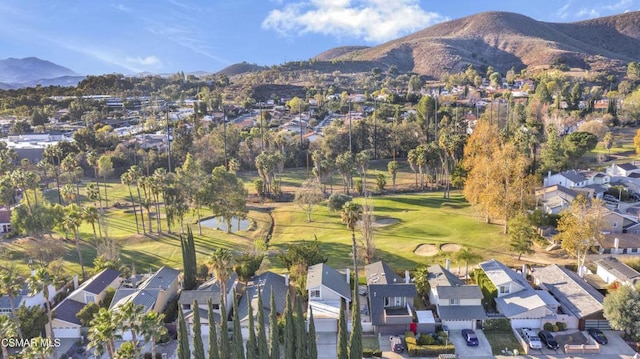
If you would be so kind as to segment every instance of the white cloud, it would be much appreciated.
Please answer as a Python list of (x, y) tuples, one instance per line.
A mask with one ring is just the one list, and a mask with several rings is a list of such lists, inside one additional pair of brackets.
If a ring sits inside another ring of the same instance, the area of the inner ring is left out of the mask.
[(129, 13), (133, 11), (133, 9), (121, 3), (117, 3), (119, 4), (112, 4), (112, 7), (116, 8), (118, 10)]
[(567, 18), (568, 14), (568, 10), (571, 5), (571, 1), (570, 1), (556, 11), (556, 16), (561, 19), (563, 19)]
[(140, 57), (126, 57), (125, 59), (127, 62), (143, 66), (154, 67), (162, 67), (162, 63), (158, 57), (154, 55), (150, 55), (152, 56)]
[(629, 10), (629, 7), (633, 5), (633, 0), (621, 0), (615, 4), (609, 5), (603, 7), (608, 10), (615, 11)]
[(595, 18), (600, 16), (600, 12), (596, 9), (592, 8), (593, 9), (582, 8), (576, 15), (576, 17), (581, 18)]
[(361, 38), (369, 42), (384, 42), (448, 19), (437, 13), (424, 11), (416, 0), (305, 0), (301, 2), (288, 4), (281, 8), (270, 11), (262, 24), (262, 28), (275, 30), (282, 35), (286, 36), (311, 33), (329, 35), (337, 37), (352, 37)]

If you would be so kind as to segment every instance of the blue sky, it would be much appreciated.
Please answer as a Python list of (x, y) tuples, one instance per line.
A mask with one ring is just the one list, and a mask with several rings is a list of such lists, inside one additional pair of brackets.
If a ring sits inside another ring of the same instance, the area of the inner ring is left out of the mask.
[(533, 1), (511, 0), (450, 0), (438, 1), (416, 0), (98, 0), (1, 0), (0, 5), (0, 58), (35, 56), (67, 67), (81, 74), (154, 72), (163, 73), (219, 70), (231, 64), (244, 61), (265, 65), (279, 64), (286, 61), (308, 59), (332, 47), (348, 45), (375, 45), (427, 27), (436, 23), (485, 11), (511, 11), (549, 22), (570, 22), (640, 10), (640, 0), (541, 0)]

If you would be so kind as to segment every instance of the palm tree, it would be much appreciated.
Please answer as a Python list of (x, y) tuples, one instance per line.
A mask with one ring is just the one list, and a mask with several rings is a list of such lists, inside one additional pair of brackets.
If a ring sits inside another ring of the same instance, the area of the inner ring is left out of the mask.
[[(56, 278), (53, 274), (49, 272), (46, 268), (42, 267), (35, 271), (35, 273), (27, 280), (28, 286), (32, 295), (42, 292), (45, 300), (48, 318), (48, 332), (50, 343), (55, 342), (55, 337), (52, 326), (52, 312), (51, 307), (49, 287), (55, 284)], [(57, 351), (55, 347), (53, 349), (53, 357), (57, 359)]]
[(75, 189), (73, 185), (69, 184), (65, 184), (61, 189), (60, 193), (63, 199), (66, 203), (70, 203), (75, 200), (77, 199), (76, 189)]
[(143, 233), (146, 237), (146, 232), (144, 220), (144, 216), (142, 204), (142, 199), (140, 189), (140, 180), (142, 176), (142, 170), (138, 165), (134, 165), (129, 168), (128, 172), (130, 173), (132, 184), (135, 183), (137, 191), (138, 198), (140, 205), (140, 217)]
[(101, 197), (99, 180), (98, 173), (98, 168), (99, 158), (96, 152), (92, 151), (91, 151), (87, 154), (86, 158), (88, 165), (92, 167), (94, 169), (94, 173), (97, 191), (97, 197), (99, 201), (99, 205), (100, 209), (103, 209)]
[(94, 318), (91, 322), (88, 334), (89, 343), (87, 347), (89, 349), (94, 349), (94, 353), (96, 356), (100, 356), (106, 351), (110, 359), (114, 359), (115, 351), (115, 339), (121, 338), (117, 334), (118, 330), (118, 326), (113, 313), (105, 308), (101, 308), (98, 313), (95, 314)]
[(98, 245), (98, 238), (97, 236), (95, 224), (98, 223), (99, 225), (99, 213), (97, 208), (93, 206), (87, 206), (82, 209), (82, 218), (85, 222), (89, 223), (92, 227), (96, 248)]
[(463, 247), (456, 255), (456, 257), (459, 263), (463, 261), (465, 262), (466, 266), (465, 279), (468, 279), (468, 276), (469, 262), (476, 261), (482, 258), (481, 257), (480, 255), (472, 251), (466, 247)]
[(16, 330), (19, 338), (23, 340), (23, 336), (20, 327), (18, 319), (16, 314), (15, 301), (16, 296), (19, 295), (23, 288), (23, 284), (20, 280), (15, 269), (5, 269), (0, 272), (0, 296), (6, 295), (9, 299), (13, 320), (15, 324)]
[[(165, 190), (165, 186), (167, 178), (167, 171), (163, 168), (157, 168), (151, 178), (150, 184), (151, 186), (151, 191), (154, 197), (156, 212), (156, 224), (158, 228), (158, 233), (162, 232), (161, 222), (160, 215), (160, 194), (164, 195)], [(165, 209), (166, 212), (166, 206)]]
[[(46, 359), (50, 357), (53, 351), (53, 346), (47, 345), (29, 345), (22, 350), (20, 354), (21, 354), (21, 358), (26, 359)], [(42, 343), (44, 338), (37, 337), (32, 339), (36, 343)]]
[(66, 206), (62, 224), (66, 231), (70, 231), (74, 233), (75, 245), (77, 251), (79, 262), (81, 266), (81, 271), (83, 280), (85, 278), (85, 274), (82, 256), (80, 248), (79, 228), (82, 222), (82, 214), (79, 208), (76, 204), (71, 204)]
[(131, 201), (133, 209), (135, 220), (136, 226), (136, 230), (138, 234), (140, 233), (139, 229), (139, 225), (137, 212), (136, 207), (131, 188), (131, 185), (134, 181), (134, 176), (130, 168), (129, 170), (121, 175), (121, 183), (127, 186), (129, 191)]
[(160, 340), (163, 335), (167, 334), (167, 330), (164, 324), (164, 314), (159, 314), (154, 311), (150, 311), (142, 317), (140, 328), (141, 335), (142, 334), (147, 342), (150, 341), (151, 343), (151, 348), (152, 358), (156, 359), (156, 342)]
[(212, 252), (207, 260), (207, 264), (210, 273), (212, 273), (219, 283), (221, 291), (221, 298), (225, 305), (227, 292), (226, 289), (226, 283), (230, 278), (233, 271), (234, 260), (231, 250), (224, 248), (219, 248)]
[(118, 308), (115, 319), (119, 328), (123, 332), (127, 330), (131, 332), (132, 342), (134, 349), (134, 358), (137, 359), (139, 354), (138, 343), (138, 335), (141, 331), (141, 324), (144, 314), (144, 306), (140, 305), (135, 305), (131, 300)]
[(4, 345), (6, 338), (14, 337), (19, 327), (17, 326), (15, 322), (11, 320), (8, 316), (4, 315), (0, 315), (0, 342), (2, 342), (1, 349), (3, 358), (9, 358), (8, 345)]
[(361, 207), (357, 204), (351, 201), (344, 204), (341, 214), (341, 219), (342, 223), (346, 225), (348, 229), (352, 231), (352, 244), (354, 272), (354, 284), (357, 289), (358, 281), (357, 254), (356, 240), (355, 231), (356, 223), (360, 220), (362, 213)]

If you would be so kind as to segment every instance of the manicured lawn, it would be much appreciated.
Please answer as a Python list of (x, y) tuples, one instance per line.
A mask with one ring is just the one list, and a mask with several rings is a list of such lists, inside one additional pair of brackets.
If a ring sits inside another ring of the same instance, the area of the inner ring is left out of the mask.
[(379, 344), (378, 337), (369, 335), (370, 336), (364, 335), (363, 334), (362, 341), (362, 349), (378, 350), (379, 348)]
[(515, 337), (513, 333), (509, 332), (484, 332), (487, 339), (491, 346), (494, 355), (505, 355), (501, 352), (506, 348), (513, 353), (513, 349), (517, 349), (520, 353), (524, 353), (523, 349), (520, 344)]

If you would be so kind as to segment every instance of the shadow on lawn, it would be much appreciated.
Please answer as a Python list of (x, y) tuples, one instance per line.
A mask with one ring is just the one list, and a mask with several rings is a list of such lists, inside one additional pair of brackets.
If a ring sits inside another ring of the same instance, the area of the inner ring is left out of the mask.
[(405, 196), (401, 196), (388, 198), (388, 200), (412, 206), (421, 207), (439, 208), (443, 207), (456, 208), (463, 208), (468, 207), (468, 204), (463, 197), (441, 198), (436, 198), (429, 196), (430, 197), (424, 196), (416, 195), (409, 197)]

